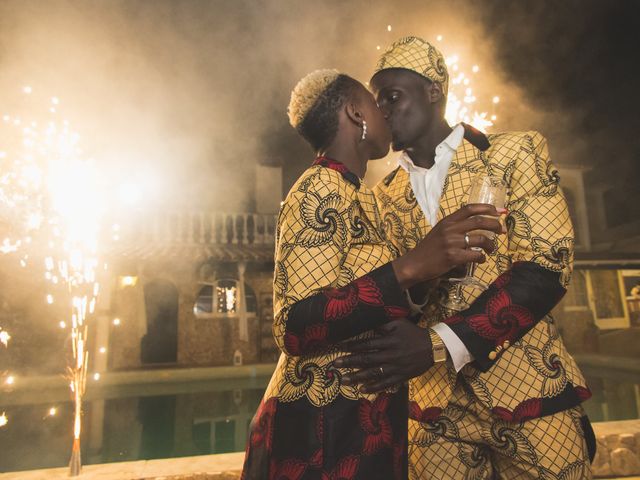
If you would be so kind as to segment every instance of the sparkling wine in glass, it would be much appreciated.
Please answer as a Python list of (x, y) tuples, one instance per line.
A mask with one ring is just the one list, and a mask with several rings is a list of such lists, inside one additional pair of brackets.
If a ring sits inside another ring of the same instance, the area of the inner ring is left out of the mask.
[[(507, 188), (505, 182), (501, 178), (493, 176), (482, 175), (473, 179), (469, 192), (467, 204), (489, 204), (494, 206), (498, 209), (504, 208)], [(468, 286), (485, 290), (489, 286), (474, 276), (476, 267), (474, 262), (467, 264), (466, 275), (462, 278), (450, 278), (449, 281), (456, 284), (454, 292), (443, 306), (450, 311), (461, 311), (469, 306), (462, 296), (462, 286)], [(466, 233), (470, 235), (482, 234), (492, 240), (496, 237), (494, 232), (483, 230), (475, 230)], [(478, 247), (470, 247), (476, 250), (482, 250)]]

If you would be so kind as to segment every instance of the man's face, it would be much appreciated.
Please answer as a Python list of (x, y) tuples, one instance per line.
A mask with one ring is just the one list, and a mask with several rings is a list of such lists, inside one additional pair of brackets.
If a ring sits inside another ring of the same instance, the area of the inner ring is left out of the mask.
[(387, 120), (392, 133), (392, 147), (394, 151), (409, 149), (417, 142), (419, 138), (427, 132), (435, 114), (433, 104), (429, 102), (427, 93), (428, 81), (416, 73), (405, 69), (387, 69), (376, 73), (370, 81), (370, 87), (383, 114)]

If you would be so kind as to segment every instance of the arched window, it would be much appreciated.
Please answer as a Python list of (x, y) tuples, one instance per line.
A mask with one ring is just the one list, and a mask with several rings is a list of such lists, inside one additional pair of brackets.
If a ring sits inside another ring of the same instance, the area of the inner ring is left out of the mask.
[[(200, 318), (223, 317), (230, 317), (237, 316), (240, 310), (239, 285), (238, 280), (226, 278), (227, 279), (219, 279), (212, 283), (202, 284), (194, 305), (194, 314)], [(244, 294), (245, 310), (247, 314), (255, 314), (257, 310), (257, 303), (255, 294), (252, 288), (245, 281), (244, 286)]]

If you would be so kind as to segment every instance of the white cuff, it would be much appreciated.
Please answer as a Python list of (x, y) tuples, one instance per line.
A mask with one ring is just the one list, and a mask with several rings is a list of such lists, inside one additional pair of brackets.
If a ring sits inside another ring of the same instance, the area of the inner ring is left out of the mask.
[(440, 322), (431, 327), (440, 337), (445, 345), (452, 360), (456, 372), (458, 372), (468, 363), (472, 362), (474, 358), (460, 339), (449, 326), (442, 322)]

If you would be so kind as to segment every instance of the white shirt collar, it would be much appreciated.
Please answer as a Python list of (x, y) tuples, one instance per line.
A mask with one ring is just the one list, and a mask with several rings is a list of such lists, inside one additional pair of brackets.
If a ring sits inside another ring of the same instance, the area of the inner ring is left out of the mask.
[(461, 122), (454, 127), (452, 131), (438, 146), (445, 144), (454, 151), (456, 151), (462, 143), (464, 136), (464, 127)]
[[(464, 127), (461, 122), (453, 128), (451, 133), (439, 144), (436, 147), (435, 151), (436, 155), (435, 160), (436, 163), (442, 159), (442, 155), (438, 155), (438, 152), (444, 148), (448, 148), (455, 152), (462, 143), (464, 136)], [(429, 170), (422, 167), (416, 166), (406, 151), (403, 151), (398, 158), (398, 164), (408, 172), (424, 170)]]

